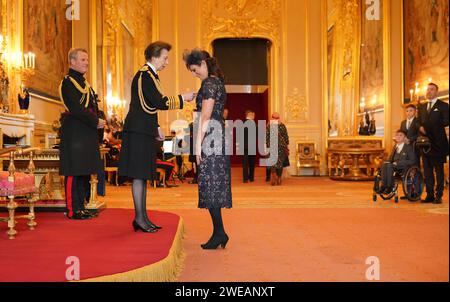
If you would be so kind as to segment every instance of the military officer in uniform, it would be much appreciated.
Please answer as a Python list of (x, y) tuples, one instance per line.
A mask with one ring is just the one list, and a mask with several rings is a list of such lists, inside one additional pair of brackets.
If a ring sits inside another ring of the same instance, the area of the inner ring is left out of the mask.
[(146, 209), (146, 197), (147, 181), (156, 179), (156, 139), (159, 135), (158, 130), (158, 110), (166, 110), (183, 109), (183, 101), (192, 101), (195, 95), (191, 92), (175, 96), (165, 96), (162, 89), (158, 73), (168, 65), (168, 55), (172, 45), (164, 42), (158, 41), (149, 45), (145, 51), (145, 58), (147, 62), (136, 74), (132, 82), (130, 109), (124, 122), (122, 146), (119, 164), (119, 175), (133, 179), (132, 192), (135, 210), (135, 218), (132, 224), (135, 231), (140, 230), (144, 232), (153, 233), (162, 228), (149, 220)]
[(90, 190), (90, 186), (89, 182), (91, 174), (96, 174), (101, 168), (101, 162), (99, 148), (98, 133), (98, 129), (103, 128), (105, 124), (105, 120), (98, 118), (98, 105), (94, 95), (95, 93), (87, 81), (84, 76), (88, 70), (89, 64), (89, 58), (86, 50), (80, 48), (76, 48), (69, 51), (68, 57), (70, 68), (68, 73), (64, 78), (60, 86), (60, 96), (66, 109), (62, 115), (60, 153), (60, 175), (65, 175), (65, 189), (67, 213), (67, 217), (71, 219), (90, 219), (97, 214), (86, 211), (84, 205), (89, 195)]

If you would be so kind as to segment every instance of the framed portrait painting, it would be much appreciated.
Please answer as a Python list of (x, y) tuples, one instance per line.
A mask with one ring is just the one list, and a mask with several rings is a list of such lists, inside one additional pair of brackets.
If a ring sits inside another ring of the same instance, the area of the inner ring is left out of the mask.
[(404, 56), (404, 103), (415, 102), (424, 99), (427, 84), (431, 81), (439, 86), (440, 96), (448, 96), (449, 92), (449, 0), (403, 0)]
[(59, 100), (59, 85), (63, 77), (67, 73), (68, 67), (68, 61), (67, 56), (68, 52), (72, 46), (72, 22), (66, 18), (67, 5), (65, 1), (55, 0), (23, 0), (23, 38), (24, 52), (34, 52), (37, 58), (36, 63), (35, 75), (29, 78), (26, 84), (29, 88), (31, 92), (57, 100)]

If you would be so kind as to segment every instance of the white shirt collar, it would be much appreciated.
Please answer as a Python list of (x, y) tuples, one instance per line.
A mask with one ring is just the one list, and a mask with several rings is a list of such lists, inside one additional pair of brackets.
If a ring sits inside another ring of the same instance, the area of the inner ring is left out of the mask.
[(410, 118), (411, 119), (407, 118), (408, 123), (409, 122), (411, 122), (416, 118), (414, 117)]
[(155, 67), (149, 62), (145, 63), (152, 69), (155, 74), (157, 74), (157, 71)]
[(397, 145), (397, 153), (400, 153), (402, 150), (404, 146), (404, 143), (401, 143)]
[(433, 105), (433, 107), (436, 102), (437, 102), (438, 98), (434, 98), (434, 99), (428, 101)]

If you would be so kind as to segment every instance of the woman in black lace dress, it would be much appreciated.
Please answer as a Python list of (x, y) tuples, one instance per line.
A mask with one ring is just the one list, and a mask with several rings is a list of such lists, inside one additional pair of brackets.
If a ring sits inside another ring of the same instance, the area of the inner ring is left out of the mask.
[(194, 144), (199, 170), (198, 178), (199, 198), (199, 208), (205, 208), (209, 209), (214, 228), (213, 234), (208, 242), (200, 246), (204, 249), (215, 249), (219, 246), (225, 247), (229, 239), (224, 229), (221, 212), (222, 208), (232, 208), (230, 156), (225, 154), (225, 123), (222, 116), (226, 103), (226, 94), (223, 75), (215, 59), (210, 57), (209, 53), (198, 49), (184, 53), (184, 60), (188, 69), (203, 82), (196, 98), (197, 103), (196, 128), (194, 125)]

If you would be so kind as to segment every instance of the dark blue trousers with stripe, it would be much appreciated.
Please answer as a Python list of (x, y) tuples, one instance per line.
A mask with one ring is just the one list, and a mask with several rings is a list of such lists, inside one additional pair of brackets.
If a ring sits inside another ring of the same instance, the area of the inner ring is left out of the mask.
[(74, 213), (78, 212), (85, 209), (85, 202), (87, 202), (90, 194), (90, 185), (89, 181), (91, 176), (65, 176), (65, 188), (66, 208), (68, 217), (72, 217)]

